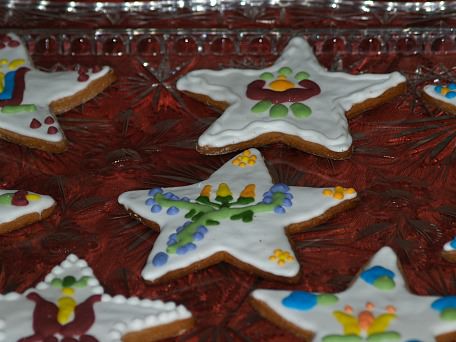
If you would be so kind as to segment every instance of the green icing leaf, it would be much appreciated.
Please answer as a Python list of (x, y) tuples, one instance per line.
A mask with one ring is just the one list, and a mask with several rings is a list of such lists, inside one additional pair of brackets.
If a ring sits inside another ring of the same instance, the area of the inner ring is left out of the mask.
[(266, 111), (271, 107), (272, 103), (271, 101), (267, 100), (262, 100), (254, 105), (251, 109), (252, 112), (257, 113), (261, 113)]
[(185, 218), (188, 218), (186, 219), (190, 218), (195, 215), (196, 211), (195, 209), (191, 209), (185, 216)]
[(323, 337), (322, 341), (325, 342), (359, 342), (363, 340), (362, 337), (354, 335), (330, 335)]
[(289, 67), (283, 67), (279, 69), (278, 74), (280, 75), (287, 76), (291, 74), (292, 74), (292, 69)]
[(310, 107), (304, 104), (300, 103), (293, 103), (290, 107), (290, 108), (295, 116), (298, 118), (305, 118), (310, 116), (312, 112)]
[(440, 316), (442, 320), (451, 321), (455, 321), (456, 319), (456, 308), (446, 308), (441, 312)]
[(299, 81), (301, 81), (309, 78), (310, 76), (307, 72), (303, 71), (298, 72), (295, 76), (295, 79)]
[(391, 342), (400, 341), (401, 337), (399, 333), (392, 331), (389, 332), (375, 333), (366, 338), (368, 342)]
[(209, 204), (210, 202), (208, 197), (204, 196), (198, 196), (195, 201), (201, 203), (205, 204)]
[(395, 288), (395, 283), (393, 279), (387, 276), (383, 276), (376, 279), (373, 284), (376, 288), (380, 290), (387, 291), (391, 290)]
[(204, 223), (209, 226), (218, 225), (220, 224), (220, 222), (216, 220), (209, 219)]
[(270, 72), (265, 72), (261, 74), (260, 77), (261, 80), (265, 80), (265, 81), (274, 79), (274, 75)]
[(234, 198), (230, 195), (226, 196), (216, 196), (215, 201), (220, 202), (218, 203), (226, 204), (230, 203), (233, 199)]
[(272, 106), (270, 110), (270, 116), (274, 118), (284, 117), (287, 116), (288, 112), (288, 108), (284, 105), (280, 104), (275, 104), (277, 105)]
[(57, 288), (62, 288), (62, 280), (59, 278), (54, 278), (51, 282), (51, 286)]
[(68, 288), (73, 286), (76, 282), (76, 281), (75, 277), (71, 276), (67, 276), (63, 279), (62, 286), (64, 287), (68, 287)]
[(11, 193), (8, 193), (0, 195), (0, 205), (11, 205), (12, 200), (13, 196), (13, 194)]
[(235, 220), (241, 220), (246, 223), (254, 221), (253, 220), (253, 212), (252, 210), (248, 210), (241, 213), (234, 215), (231, 216), (230, 219)]
[(239, 197), (237, 201), (236, 200), (236, 204), (243, 204), (241, 205), (249, 204), (255, 201), (255, 199), (250, 197)]
[(74, 285), (74, 287), (79, 288), (85, 288), (88, 284), (88, 280), (91, 278), (87, 276), (84, 276), (78, 280)]
[(331, 305), (337, 303), (339, 299), (338, 298), (336, 295), (330, 294), (321, 294), (317, 296), (317, 304), (320, 305), (326, 306)]
[(191, 218), (192, 221), (195, 221), (201, 218), (204, 214), (204, 212), (200, 212), (198, 213)]

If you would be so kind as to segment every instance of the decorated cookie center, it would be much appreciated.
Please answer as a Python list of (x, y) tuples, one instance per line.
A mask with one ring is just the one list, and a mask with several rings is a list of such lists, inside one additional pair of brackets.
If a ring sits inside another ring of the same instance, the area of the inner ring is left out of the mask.
[(450, 83), (447, 85), (438, 85), (434, 87), (435, 92), (447, 98), (448, 99), (452, 99), (456, 97), (456, 84), (454, 83)]
[[(255, 113), (260, 113), (268, 111), (271, 117), (286, 117), (290, 108), (295, 117), (300, 118), (308, 117), (311, 113), (310, 107), (300, 102), (302, 102), (320, 93), (320, 87), (314, 82), (308, 79), (310, 76), (306, 71), (300, 71), (293, 75), (293, 70), (288, 67), (283, 67), (278, 70), (277, 76), (270, 72), (265, 72), (260, 75), (260, 80), (256, 80), (250, 83), (247, 87), (246, 96), (250, 99), (259, 101), (250, 109)], [(296, 84), (289, 79), (292, 77), (296, 80)]]
[(41, 196), (37, 194), (29, 193), (25, 191), (20, 190), (13, 193), (5, 193), (1, 195), (0, 196), (0, 205), (5, 206), (3, 205), (20, 206), (26, 206), (28, 205), (30, 201), (38, 201), (41, 197)]

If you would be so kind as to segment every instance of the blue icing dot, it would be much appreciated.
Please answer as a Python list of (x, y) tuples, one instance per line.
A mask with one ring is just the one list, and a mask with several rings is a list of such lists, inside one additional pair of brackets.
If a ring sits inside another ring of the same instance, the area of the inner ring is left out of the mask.
[(171, 199), (173, 200), (177, 200), (175, 201), (179, 200), (179, 197), (177, 195), (173, 194), (172, 193)]
[(189, 202), (190, 200), (190, 198), (186, 197), (182, 197), (181, 200), (185, 202)]
[(285, 195), (285, 199), (286, 198), (290, 200), (294, 199), (293, 198), (293, 195), (290, 193), (286, 193)]
[(203, 239), (204, 238), (204, 234), (201, 233), (201, 232), (197, 232), (193, 234), (193, 238), (197, 241), (199, 241)]
[(311, 310), (313, 308), (317, 305), (317, 297), (315, 294), (303, 291), (293, 291), (286, 297), (282, 301), (282, 303), (285, 307), (298, 310), (305, 311)]
[(154, 199), (152, 198), (148, 198), (145, 202), (145, 203), (147, 206), (151, 206), (156, 203)]
[(171, 207), (169, 207), (167, 211), (167, 214), (170, 215), (175, 215), (179, 213), (179, 209), (177, 207), (173, 206)]
[(209, 231), (208, 230), (205, 226), (202, 225), (197, 228), (197, 232), (198, 232), (204, 235), (205, 234)]
[(162, 195), (167, 199), (172, 199), (174, 195), (170, 192), (167, 192)]
[(431, 307), (436, 310), (440, 312), (448, 308), (456, 308), (456, 296), (447, 296), (438, 299), (431, 304)]
[(183, 227), (185, 227), (191, 224), (193, 222), (189, 221), (186, 221), (183, 225)]
[(376, 280), (380, 277), (384, 277), (385, 276), (390, 278), (394, 278), (395, 275), (394, 272), (388, 269), (381, 266), (374, 266), (365, 271), (361, 274), (361, 278), (369, 284), (373, 285)]
[(186, 246), (188, 245), (183, 245), (185, 246), (182, 246), (178, 248), (177, 247), (176, 253), (179, 255), (183, 255), (187, 253), (188, 251)]
[(273, 200), (272, 197), (266, 196), (268, 197), (264, 197), (263, 199), (263, 203), (268, 204), (272, 203)]
[(160, 212), (162, 208), (159, 204), (155, 204), (151, 207), (150, 211), (151, 209), (151, 212), (156, 213)]
[(184, 227), (186, 226), (181, 226), (177, 228), (176, 231), (178, 233), (179, 233), (186, 228)]
[(413, 340), (408, 340), (404, 342), (423, 342), (421, 340), (411, 339)]
[(288, 192), (289, 188), (286, 184), (280, 183), (273, 185), (270, 190), (272, 193), (281, 192), (285, 193)]
[(456, 84), (455, 83), (451, 83), (448, 85), (448, 89), (451, 90), (456, 90)]
[(264, 197), (272, 197), (272, 192), (270, 191), (268, 191), (264, 193), (263, 196)]
[(198, 247), (193, 243), (189, 243), (185, 246), (187, 246), (187, 250), (190, 251), (194, 250)]
[(453, 239), (450, 243), (450, 246), (455, 249), (456, 249), (456, 237), (454, 238)]
[(168, 246), (173, 245), (177, 243), (177, 234), (173, 233), (174, 234), (171, 234), (168, 238), (167, 244)]
[(455, 98), (456, 96), (456, 92), (454, 91), (449, 91), (445, 96), (446, 98), (451, 99)]
[(283, 214), (287, 211), (281, 206), (277, 206), (274, 208), (274, 212), (278, 214)]
[(441, 91), (443, 87), (440, 85), (439, 86), (435, 86), (435, 88), (434, 88), (437, 93), (441, 93)]
[(164, 191), (160, 188), (152, 188), (154, 189), (150, 189), (148, 193), (149, 196), (154, 196), (158, 193), (162, 193)]
[(162, 266), (167, 263), (168, 259), (168, 255), (167, 254), (163, 252), (159, 252), (154, 256), (152, 260), (152, 264), (155, 266)]
[(286, 207), (292, 207), (292, 201), (289, 199), (287, 198), (286, 197), (283, 201), (282, 205)]

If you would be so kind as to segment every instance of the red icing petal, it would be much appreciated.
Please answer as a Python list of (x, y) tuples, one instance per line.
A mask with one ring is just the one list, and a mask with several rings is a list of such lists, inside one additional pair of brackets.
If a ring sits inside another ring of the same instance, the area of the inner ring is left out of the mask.
[(98, 73), (97, 72), (101, 71), (102, 68), (100, 67), (102, 66), (96, 65), (92, 68), (92, 72), (94, 73)]
[(6, 48), (5, 47), (6, 45), (4, 43), (0, 42), (0, 49)]
[(54, 123), (55, 121), (53, 117), (49, 116), (47, 116), (44, 121), (45, 123), (49, 125)]
[(13, 196), (11, 203), (15, 206), (25, 206), (29, 204), (29, 203), (25, 196), (27, 195), (27, 191), (26, 191), (20, 190), (22, 191), (17, 191)]
[(1, 41), (7, 43), (11, 41), (12, 40), (11, 37), (10, 37), (7, 35), (2, 35), (1, 37)]
[(80, 66), (78, 70), (78, 72), (80, 75), (83, 74), (87, 73), (88, 69), (87, 67), (81, 66)]
[(48, 129), (47, 133), (51, 135), (55, 134), (59, 131), (58, 130), (55, 126), (50, 126)]
[(18, 47), (20, 44), (20, 42), (18, 41), (12, 40), (8, 42), (8, 46), (14, 48), (14, 47)]
[(41, 128), (41, 123), (36, 119), (35, 118), (33, 119), (32, 120), (30, 124), (30, 128), (35, 129), (39, 128), (40, 126)]
[(79, 83), (80, 82), (84, 82), (88, 80), (89, 79), (89, 75), (87, 74), (80, 74), (78, 78)]

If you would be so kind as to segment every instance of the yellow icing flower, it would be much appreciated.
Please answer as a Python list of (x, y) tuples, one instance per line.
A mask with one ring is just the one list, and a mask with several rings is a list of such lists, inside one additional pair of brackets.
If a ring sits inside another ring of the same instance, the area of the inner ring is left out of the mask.
[(272, 81), (269, 85), (269, 88), (275, 91), (281, 91), (279, 92), (285, 91), (289, 89), (295, 88), (295, 84), (287, 79), (287, 77), (283, 75), (279, 75), (276, 80)]
[(348, 306), (342, 311), (335, 311), (333, 314), (339, 323), (343, 326), (344, 335), (354, 335), (359, 336), (364, 335), (368, 337), (374, 334), (386, 332), (390, 324), (390, 322), (396, 318), (395, 309), (392, 305), (387, 306), (387, 312), (376, 316), (373, 313), (374, 305), (368, 302), (366, 305), (366, 310), (361, 311), (357, 316), (353, 316), (353, 307)]
[(353, 194), (357, 191), (353, 188), (346, 188), (339, 186), (337, 186), (333, 189), (325, 189), (321, 192), (324, 196), (331, 197), (335, 199), (340, 200), (344, 199), (347, 194)]
[(42, 197), (38, 194), (35, 194), (29, 193), (25, 196), (28, 201), (36, 201), (40, 199)]
[(255, 188), (256, 188), (255, 184), (248, 184), (243, 190), (240, 194), (240, 197), (249, 198), (255, 198)]
[(220, 197), (224, 197), (231, 196), (232, 195), (231, 191), (229, 187), (226, 183), (221, 183), (218, 188), (216, 194), (216, 195)]
[(284, 265), (288, 262), (294, 261), (295, 260), (293, 256), (292, 256), (290, 252), (281, 250), (282, 249), (276, 249), (273, 251), (273, 255), (271, 255), (268, 259), (271, 261), (276, 262), (279, 266), (283, 266)]
[(250, 150), (246, 150), (235, 158), (233, 159), (232, 164), (239, 167), (243, 168), (247, 166), (251, 166), (255, 165), (257, 158), (257, 156), (252, 154)]

